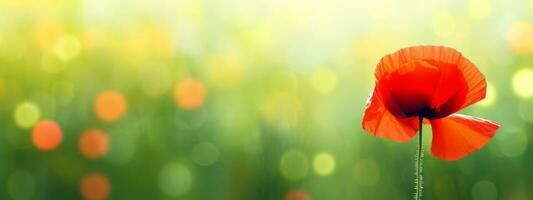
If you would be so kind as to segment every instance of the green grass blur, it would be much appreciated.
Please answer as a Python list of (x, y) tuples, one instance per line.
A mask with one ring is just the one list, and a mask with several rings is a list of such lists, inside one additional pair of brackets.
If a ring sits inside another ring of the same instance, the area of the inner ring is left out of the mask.
[[(482, 149), (456, 162), (441, 161), (430, 155), (430, 126), (425, 126), (424, 195), (425, 199), (524, 200), (533, 198), (533, 150), (532, 146), (533, 120), (533, 0), (404, 1), (384, 0), (375, 1), (261, 0), (257, 1), (229, 0), (1, 0), (0, 5), (0, 199), (122, 199), (275, 200), (412, 199), (414, 192), (414, 160), (416, 141), (397, 143), (377, 138), (362, 131), (361, 122), (366, 99), (374, 84), (373, 70), (381, 57), (404, 47), (422, 44), (444, 45), (456, 48), (480, 68), (488, 79), (488, 98), (460, 112), (499, 122), (502, 126), (494, 138)], [(52, 120), (60, 126), (62, 138), (58, 146), (48, 150), (39, 149), (32, 139), (36, 125), (44, 120)], [(96, 101), (104, 91), (120, 97), (99, 108)], [(93, 136), (84, 147), (81, 135), (96, 129), (102, 138)]]

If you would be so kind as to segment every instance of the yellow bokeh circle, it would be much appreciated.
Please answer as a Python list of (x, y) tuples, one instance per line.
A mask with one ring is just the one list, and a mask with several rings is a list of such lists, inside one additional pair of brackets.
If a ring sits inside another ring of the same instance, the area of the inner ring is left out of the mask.
[(486, 96), (485, 99), (482, 100), (475, 105), (477, 105), (483, 107), (488, 107), (494, 105), (497, 99), (497, 92), (493, 85), (489, 82), (487, 82), (486, 92)]
[(532, 88), (533, 82), (533, 70), (529, 68), (523, 68), (521, 69), (520, 69), (513, 75), (512, 84), (513, 89), (516, 95), (523, 98), (528, 98), (532, 96), (533, 96), (533, 86)]
[(33, 126), (40, 118), (41, 116), (41, 112), (38, 106), (34, 103), (29, 101), (25, 101), (17, 105), (14, 112), (14, 118), (17, 125), (22, 128), (29, 128)]
[(327, 153), (324, 152), (316, 155), (313, 160), (313, 168), (316, 173), (320, 175), (325, 176), (330, 174), (334, 171), (336, 163), (335, 164), (335, 159), (331, 154)]

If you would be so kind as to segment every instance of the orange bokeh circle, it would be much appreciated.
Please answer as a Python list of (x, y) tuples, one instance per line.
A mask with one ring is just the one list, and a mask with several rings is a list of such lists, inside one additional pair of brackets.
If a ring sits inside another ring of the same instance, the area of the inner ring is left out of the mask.
[(203, 105), (206, 95), (206, 91), (203, 83), (197, 80), (191, 79), (184, 79), (176, 84), (174, 94), (175, 100), (178, 106), (184, 109), (192, 110), (197, 108)]
[(104, 121), (111, 122), (117, 121), (119, 119), (123, 116), (126, 110), (126, 101), (123, 95), (116, 91), (102, 91), (98, 96), (96, 100), (94, 105), (94, 109), (98, 118)]
[(111, 190), (111, 186), (107, 177), (102, 174), (98, 173), (92, 173), (87, 175), (82, 179), (80, 189), (81, 194), (84, 199), (89, 200), (102, 200), (107, 199), (109, 195)]
[(106, 134), (102, 131), (98, 129), (89, 129), (91, 130), (84, 131), (81, 135), (78, 142), (79, 148), (80, 151), (83, 156), (89, 159), (97, 159), (103, 156), (107, 152), (108, 148), (108, 138)]
[(283, 200), (311, 200), (310, 196), (305, 192), (301, 190), (292, 190), (284, 195)]
[(52, 150), (58, 147), (62, 140), (62, 132), (60, 127), (55, 121), (51, 120), (43, 120), (35, 125), (32, 131), (32, 142), (38, 149), (43, 150)]

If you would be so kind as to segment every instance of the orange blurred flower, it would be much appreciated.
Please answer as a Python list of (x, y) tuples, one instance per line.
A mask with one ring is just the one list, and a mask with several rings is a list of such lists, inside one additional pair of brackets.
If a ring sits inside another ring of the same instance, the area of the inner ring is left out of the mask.
[(58, 147), (62, 140), (62, 132), (60, 127), (55, 121), (51, 120), (43, 120), (36, 124), (32, 131), (32, 142), (38, 149), (43, 150), (52, 150)]
[(205, 100), (206, 94), (205, 88), (203, 83), (197, 80), (191, 79), (185, 79), (176, 84), (175, 91), (175, 100), (178, 105), (179, 106), (184, 109), (190, 110), (195, 109), (203, 105)]
[(80, 189), (81, 194), (84, 199), (89, 200), (103, 200), (108, 198), (109, 194), (110, 194), (111, 188), (109, 181), (107, 177), (99, 173), (93, 173), (88, 175), (87, 175), (82, 179)]
[(94, 105), (94, 109), (98, 118), (104, 121), (111, 122), (117, 121), (119, 119), (123, 116), (126, 110), (126, 101), (122, 94), (116, 91), (104, 91), (99, 94), (96, 100)]
[(301, 190), (296, 189), (289, 192), (284, 195), (283, 200), (311, 200), (311, 199), (307, 193)]
[(92, 129), (86, 131), (82, 133), (79, 139), (79, 149), (83, 156), (89, 159), (97, 159), (104, 155), (107, 152), (108, 148), (108, 137), (101, 130), (97, 129)]

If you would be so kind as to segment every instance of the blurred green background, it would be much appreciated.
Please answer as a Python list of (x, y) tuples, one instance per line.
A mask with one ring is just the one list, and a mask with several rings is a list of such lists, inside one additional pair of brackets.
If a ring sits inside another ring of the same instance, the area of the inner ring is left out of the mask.
[(380, 58), (403, 47), (422, 44), (444, 45), (456, 48), (479, 67), (488, 79), (488, 98), (460, 112), (499, 122), (502, 126), (494, 138), (482, 149), (456, 162), (438, 160), (430, 155), (431, 134), (425, 134), (424, 195), (426, 199), (522, 200), (533, 199), (533, 150), (531, 146), (533, 127), (533, 0), (404, 1), (382, 0), (378, 1), (348, 0), (323, 1), (313, 0), (84, 0), (1, 0), (0, 5), (0, 199), (233, 199), (282, 199), (286, 200), (361, 199), (411, 199), (414, 193), (414, 159), (416, 140), (406, 143), (396, 143), (378, 138), (362, 131), (361, 120), (366, 99), (374, 84), (373, 70)]

